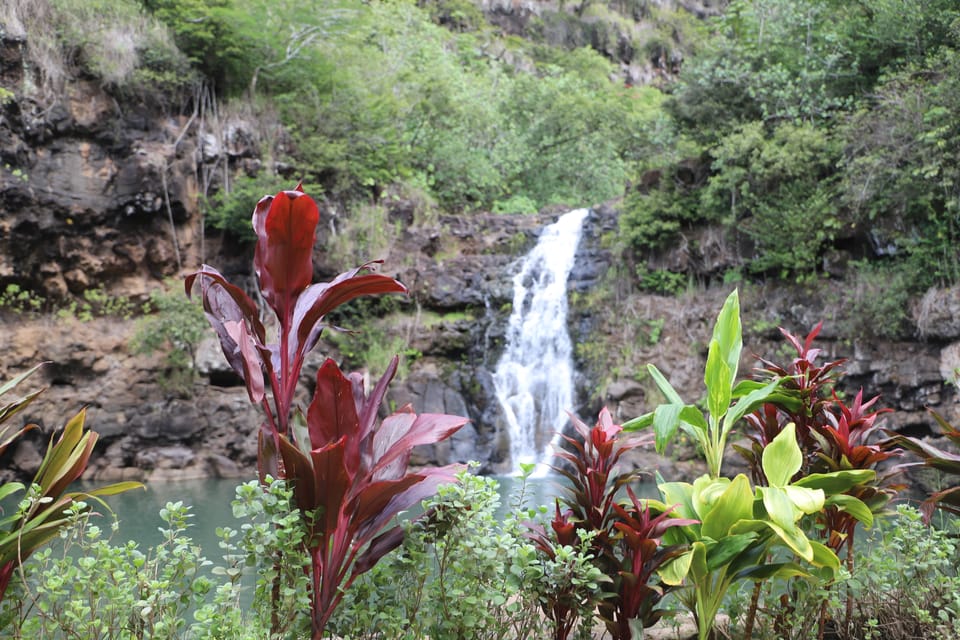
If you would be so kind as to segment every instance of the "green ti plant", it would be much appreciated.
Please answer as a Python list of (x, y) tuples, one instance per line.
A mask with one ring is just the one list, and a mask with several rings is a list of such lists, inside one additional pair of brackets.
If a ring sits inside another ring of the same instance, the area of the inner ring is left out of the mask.
[[(763, 452), (763, 465), (771, 481), (768, 487), (752, 487), (747, 475), (741, 474), (732, 479), (702, 476), (692, 483), (659, 482), (664, 504), (675, 505), (678, 516), (697, 520), (698, 524), (671, 530), (665, 537), (665, 542), (689, 545), (690, 550), (662, 569), (661, 576), (667, 584), (680, 585), (689, 579), (689, 586), (679, 593), (680, 599), (695, 617), (700, 640), (709, 638), (725, 595), (739, 580), (761, 582), (774, 578), (805, 577), (832, 581), (839, 566), (839, 560), (834, 552), (820, 542), (808, 538), (799, 522), (804, 516), (819, 513), (824, 507), (827, 488), (836, 491), (867, 479), (873, 472), (807, 477), (795, 482), (790, 481), (800, 466), (801, 454), (792, 425), (788, 425)], [(799, 561), (812, 567), (809, 571)]]
[(624, 423), (624, 430), (633, 431), (653, 426), (657, 451), (661, 454), (680, 428), (697, 442), (704, 454), (710, 478), (719, 478), (727, 441), (732, 429), (741, 419), (778, 393), (779, 379), (763, 384), (748, 380), (735, 384), (742, 350), (742, 332), (740, 319), (738, 291), (734, 290), (727, 298), (717, 318), (709, 346), (704, 378), (707, 392), (707, 416), (695, 404), (686, 404), (655, 365), (648, 365), (648, 371), (657, 386), (667, 399), (667, 403), (659, 405), (654, 411)]
[[(72, 523), (71, 510), (85, 499), (111, 495), (142, 486), (138, 483), (124, 482), (82, 492), (67, 492), (69, 485), (80, 478), (86, 467), (98, 437), (98, 433), (84, 428), (85, 410), (81, 410), (67, 422), (59, 437), (52, 437), (37, 472), (29, 486), (19, 482), (10, 482), (0, 485), (0, 501), (23, 493), (16, 510), (9, 514), (0, 514), (0, 602), (5, 595), (15, 571), (34, 552), (55, 537)], [(18, 428), (7, 423), (10, 419), (22, 411), (42, 393), (42, 388), (11, 402), (0, 405), (0, 454), (25, 433), (37, 427), (31, 424)], [(0, 386), (0, 396), (5, 395), (43, 365), (38, 365)]]
[(342, 274), (331, 282), (312, 284), (314, 234), (319, 218), (317, 204), (298, 187), (259, 200), (251, 219), (257, 240), (254, 261), (261, 295), (277, 317), (278, 341), (269, 343), (256, 305), (241, 289), (227, 282), (217, 270), (206, 265), (185, 280), (187, 294), (199, 283), (205, 311), (230, 365), (244, 380), (251, 402), (262, 406), (267, 417), (259, 430), (258, 463), (261, 481), (268, 475), (293, 481), (295, 503), (302, 513), (309, 532), (304, 544), (311, 558), (311, 606), (312, 638), (320, 640), (331, 615), (352, 581), (402, 542), (404, 532), (396, 523), (388, 528), (397, 515), (433, 493), (440, 482), (452, 481), (459, 466), (406, 472), (412, 448), (441, 441), (463, 425), (467, 418), (431, 414), (415, 415), (409, 406), (380, 421), (377, 414), (397, 366), (396, 358), (368, 397), (359, 374), (346, 377), (329, 358), (318, 370), (315, 393), (306, 413), (294, 406), (294, 396), (306, 355), (318, 344), (328, 312), (361, 295), (407, 292), (395, 279), (369, 272), (372, 263)]
[[(562, 436), (570, 447), (555, 454), (563, 462), (554, 469), (568, 480), (563, 501), (568, 509), (561, 513), (558, 502), (551, 528), (554, 536), (548, 536), (544, 527), (533, 527), (531, 537), (542, 552), (550, 555), (555, 545), (574, 546), (579, 538), (589, 537), (595, 563), (610, 580), (602, 586), (604, 593), (596, 608), (608, 631), (615, 640), (627, 640), (642, 636), (642, 629), (655, 623), (664, 613), (655, 607), (669, 589), (656, 575), (657, 570), (684, 551), (680, 546), (660, 544), (667, 529), (692, 523), (675, 517), (663, 503), (653, 500), (638, 500), (628, 485), (639, 478), (639, 470), (618, 472), (617, 465), (624, 452), (652, 442), (652, 438), (644, 434), (624, 434), (620, 425), (614, 423), (608, 410), (604, 408), (593, 428), (572, 416), (576, 436)], [(545, 604), (544, 611), (554, 624), (556, 640), (566, 638), (572, 628), (577, 608), (568, 600), (559, 598)], [(625, 489), (627, 500), (619, 493)]]
[[(648, 370), (668, 401), (651, 412), (625, 423), (623, 429), (633, 431), (653, 427), (658, 451), (662, 451), (681, 428), (699, 443), (706, 459), (708, 472), (692, 484), (658, 482), (665, 505), (677, 505), (678, 517), (698, 520), (700, 524), (674, 528), (664, 536), (666, 542), (690, 545), (690, 550), (666, 566), (660, 574), (668, 584), (681, 585), (689, 575), (690, 584), (680, 598), (693, 613), (701, 640), (709, 637), (725, 594), (737, 581), (750, 579), (758, 583), (774, 577), (809, 576), (832, 579), (840, 563), (835, 553), (822, 543), (810, 540), (800, 526), (801, 518), (822, 512), (829, 497), (876, 477), (873, 470), (836, 472), (793, 479), (803, 466), (803, 456), (797, 441), (795, 424), (788, 424), (762, 449), (760, 461), (768, 486), (754, 488), (745, 474), (730, 479), (719, 476), (728, 436), (739, 421), (773, 399), (789, 407), (800, 406), (795, 394), (781, 388), (783, 380), (736, 382), (742, 342), (737, 291), (728, 296), (714, 326), (704, 373), (708, 412), (706, 417), (697, 406), (686, 404), (654, 365)], [(788, 554), (786, 560), (766, 562), (774, 551)], [(814, 568), (812, 574), (793, 559), (799, 559)]]

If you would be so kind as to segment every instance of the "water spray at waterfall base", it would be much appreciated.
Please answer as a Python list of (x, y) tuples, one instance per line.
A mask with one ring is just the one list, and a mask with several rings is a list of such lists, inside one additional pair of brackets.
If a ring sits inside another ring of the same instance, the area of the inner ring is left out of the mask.
[(534, 475), (546, 475), (552, 447), (559, 446), (560, 434), (570, 421), (566, 412), (574, 410), (574, 395), (572, 345), (567, 327), (567, 280), (572, 269), (584, 222), (589, 213), (589, 209), (578, 209), (562, 215), (555, 223), (544, 228), (535, 247), (524, 258), (513, 280), (514, 290), (512, 311), (507, 329), (505, 350), (495, 370), (494, 377), (497, 398), (503, 410), (509, 431), (511, 463), (514, 470), (519, 470), (521, 464), (537, 464)]

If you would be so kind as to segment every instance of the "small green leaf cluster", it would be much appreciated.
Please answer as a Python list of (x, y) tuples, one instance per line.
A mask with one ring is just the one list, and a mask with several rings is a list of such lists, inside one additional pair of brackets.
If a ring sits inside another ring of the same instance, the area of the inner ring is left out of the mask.
[(886, 526), (877, 528), (860, 548), (862, 555), (857, 573), (846, 583), (853, 592), (859, 609), (859, 619), (853, 623), (875, 626), (878, 632), (874, 637), (881, 638), (905, 631), (914, 636), (944, 640), (960, 636), (960, 577), (957, 572), (960, 553), (956, 535), (960, 532), (960, 521), (953, 517), (947, 519), (943, 528), (926, 526), (919, 510), (907, 505), (898, 505), (895, 515)]
[[(761, 592), (759, 610), (777, 612), (775, 616), (761, 617), (754, 632), (755, 637), (776, 637), (785, 640), (805, 640), (816, 635), (816, 622), (824, 605), (831, 611), (844, 609), (844, 591), (852, 592), (855, 602), (854, 615), (850, 630), (836, 629), (840, 636), (879, 640), (883, 638), (919, 637), (946, 640), (957, 637), (960, 632), (960, 580), (956, 572), (960, 557), (956, 537), (960, 521), (950, 517), (943, 527), (929, 527), (923, 523), (921, 513), (912, 506), (900, 504), (894, 513), (871, 530), (857, 549), (857, 572), (853, 575), (842, 568), (835, 582), (829, 585), (800, 581), (772, 580)], [(750, 597), (746, 590), (741, 590), (728, 602), (734, 634), (742, 631), (739, 612)], [(790, 607), (784, 608), (780, 600), (782, 593), (790, 593)]]
[(14, 283), (9, 283), (0, 295), (0, 310), (6, 310), (16, 314), (31, 313), (36, 313), (41, 311), (45, 305), (46, 301), (45, 297)]
[(144, 308), (149, 314), (138, 320), (136, 330), (130, 342), (132, 353), (151, 355), (158, 351), (164, 354), (164, 370), (160, 372), (160, 382), (171, 389), (188, 392), (193, 384), (196, 366), (197, 351), (202, 340), (210, 331), (199, 302), (186, 297), (171, 283), (167, 288), (154, 290)]
[(522, 640), (542, 637), (540, 607), (552, 593), (574, 587), (586, 614), (593, 609), (599, 584), (604, 578), (592, 563), (586, 543), (576, 548), (559, 548), (556, 560), (546, 562), (524, 536), (526, 529), (520, 521), (535, 517), (537, 512), (521, 507), (519, 501), (501, 523), (496, 516), (500, 503), (496, 480), (463, 472), (456, 483), (441, 486), (436, 497), (424, 502), (425, 517), (408, 525), (404, 543), (353, 584), (333, 619), (332, 628), (338, 636), (352, 640), (443, 638)]
[(101, 286), (85, 290), (80, 299), (70, 298), (57, 304), (51, 302), (48, 298), (37, 292), (23, 287), (15, 283), (10, 283), (0, 294), (0, 310), (7, 310), (19, 315), (26, 313), (40, 313), (54, 306), (58, 319), (76, 319), (82, 322), (89, 322), (98, 317), (111, 316), (129, 319), (133, 316), (136, 306), (128, 297), (111, 295)]
[[(168, 503), (160, 512), (162, 541), (143, 551), (135, 540), (117, 544), (111, 541), (120, 528), (116, 519), (105, 533), (85, 503), (75, 502), (66, 512), (70, 524), (61, 531), (59, 543), (37, 552), (10, 587), (14, 597), (8, 597), (0, 610), (0, 628), (11, 638), (73, 638), (121, 640), (144, 638), (231, 640), (267, 640), (272, 619), (281, 621), (275, 629), (299, 638), (309, 633), (307, 560), (302, 550), (303, 530), (299, 513), (291, 504), (292, 493), (285, 483), (266, 478), (264, 487), (253, 481), (238, 487), (233, 514), (244, 522), (238, 531), (227, 527), (218, 529), (224, 562), (211, 562), (189, 535), (191, 510), (181, 502)], [(248, 595), (251, 580), (255, 580), (253, 596)]]

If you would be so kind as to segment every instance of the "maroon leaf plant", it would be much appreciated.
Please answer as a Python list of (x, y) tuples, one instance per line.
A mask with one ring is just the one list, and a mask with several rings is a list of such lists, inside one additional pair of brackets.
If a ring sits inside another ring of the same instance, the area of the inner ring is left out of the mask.
[(349, 584), (402, 542), (403, 531), (397, 524), (383, 532), (397, 515), (433, 493), (439, 484), (454, 480), (459, 464), (406, 473), (412, 448), (445, 439), (467, 422), (467, 418), (434, 414), (415, 415), (409, 405), (379, 422), (378, 410), (398, 366), (396, 357), (368, 397), (358, 373), (347, 378), (329, 358), (318, 371), (316, 390), (306, 414), (306, 429), (294, 428), (294, 397), (305, 357), (317, 345), (327, 314), (340, 305), (362, 295), (407, 292), (404, 286), (392, 278), (369, 272), (373, 262), (340, 275), (331, 282), (311, 284), (313, 269), (312, 253), (319, 214), (316, 203), (299, 187), (260, 199), (252, 216), (256, 235), (255, 266), (262, 297), (277, 316), (278, 342), (268, 343), (257, 306), (241, 289), (229, 283), (215, 268), (206, 265), (185, 279), (187, 294), (199, 282), (205, 313), (218, 336), (228, 363), (243, 378), (251, 401), (262, 406), (266, 415), (258, 435), (258, 464), (261, 481), (268, 474), (293, 481), (294, 497), (308, 527), (307, 547), (312, 563), (312, 638), (319, 640), (332, 613)]
[[(608, 410), (604, 407), (592, 429), (571, 415), (578, 437), (563, 435), (570, 449), (557, 452), (556, 456), (570, 464), (554, 468), (569, 481), (564, 500), (568, 510), (562, 514), (557, 505), (557, 514), (551, 525), (559, 544), (568, 544), (577, 537), (576, 530), (583, 529), (594, 534), (591, 540), (595, 563), (611, 580), (608, 592), (598, 605), (598, 612), (614, 640), (628, 640), (639, 635), (639, 630), (656, 622), (663, 612), (654, 609), (668, 589), (655, 576), (656, 571), (684, 550), (683, 546), (661, 546), (663, 532), (673, 526), (684, 526), (695, 521), (674, 518), (665, 504), (652, 500), (638, 500), (628, 486), (640, 476), (640, 471), (618, 471), (618, 463), (623, 454), (632, 449), (653, 442), (653, 434), (624, 433), (621, 426), (614, 423)], [(541, 551), (549, 547), (546, 531), (534, 529), (533, 537)], [(619, 492), (626, 488), (628, 501), (620, 504)]]

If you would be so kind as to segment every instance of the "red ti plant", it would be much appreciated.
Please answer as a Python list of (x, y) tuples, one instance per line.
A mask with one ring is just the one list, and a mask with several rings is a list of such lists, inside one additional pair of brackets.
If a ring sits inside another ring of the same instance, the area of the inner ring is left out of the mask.
[(306, 355), (317, 345), (326, 315), (341, 304), (363, 295), (407, 292), (395, 279), (369, 272), (370, 264), (338, 275), (332, 282), (311, 284), (313, 273), (312, 251), (319, 215), (316, 203), (299, 187), (260, 199), (251, 218), (257, 238), (254, 262), (262, 296), (277, 317), (278, 341), (268, 342), (256, 303), (207, 264), (185, 279), (187, 294), (198, 281), (205, 311), (231, 367), (243, 378), (251, 401), (262, 406), (266, 415), (259, 432), (258, 464), (261, 481), (266, 474), (292, 480), (296, 502), (306, 521), (312, 569), (312, 635), (319, 640), (328, 620), (350, 583), (402, 542), (402, 529), (396, 526), (383, 532), (393, 517), (434, 492), (439, 483), (453, 480), (456, 466), (406, 473), (412, 447), (441, 441), (467, 422), (466, 418), (438, 415), (415, 415), (408, 406), (378, 423), (379, 407), (397, 367), (396, 358), (368, 397), (358, 374), (347, 379), (330, 359), (318, 370), (316, 390), (306, 415), (306, 429), (295, 426), (294, 396)]
[[(671, 527), (698, 524), (697, 520), (672, 517), (673, 506), (664, 510), (662, 503), (648, 500), (640, 501), (628, 486), (627, 491), (631, 504), (625, 507), (615, 503), (613, 507), (618, 517), (613, 526), (619, 534), (620, 555), (622, 563), (619, 573), (621, 584), (619, 601), (612, 606), (602, 601), (601, 610), (610, 607), (609, 615), (605, 619), (611, 618), (617, 632), (611, 632), (615, 638), (627, 639), (641, 637), (643, 632), (633, 633), (633, 626), (637, 624), (648, 626), (654, 623), (662, 616), (662, 611), (653, 609), (665, 594), (665, 586), (661, 584), (651, 584), (655, 572), (666, 563), (685, 552), (685, 545), (661, 545), (661, 537)], [(612, 623), (606, 622), (609, 630)]]
[[(575, 523), (570, 520), (573, 513), (569, 508), (561, 512), (558, 498), (555, 502), (555, 515), (550, 523), (553, 536), (549, 535), (540, 523), (528, 523), (527, 525), (531, 530), (526, 536), (534, 542), (538, 550), (550, 559), (555, 561), (557, 554), (557, 546), (574, 547), (578, 542)], [(543, 612), (553, 624), (553, 640), (566, 640), (574, 628), (579, 616), (580, 595), (575, 584), (569, 584), (559, 593), (554, 593), (550, 599), (542, 604)]]
[[(829, 423), (818, 428), (822, 448), (816, 454), (821, 464), (819, 469), (827, 472), (857, 469), (876, 469), (878, 463), (897, 455), (901, 452), (888, 450), (881, 444), (872, 444), (867, 441), (877, 428), (876, 421), (881, 414), (893, 411), (888, 408), (867, 412), (879, 397), (879, 395), (864, 403), (862, 388), (856, 395), (852, 406), (848, 407), (834, 394), (835, 411), (826, 412)], [(832, 496), (827, 502), (822, 518), (828, 537), (826, 544), (837, 553), (846, 545), (848, 567), (852, 572), (854, 533), (858, 522), (872, 519), (868, 513), (857, 513), (858, 504), (851, 503), (841, 496)], [(878, 513), (897, 492), (901, 486), (889, 483), (890, 475), (886, 475), (869, 484), (857, 485), (848, 490), (845, 495), (856, 498), (868, 508), (870, 514)]]
[(268, 342), (257, 304), (240, 288), (231, 284), (213, 267), (205, 265), (185, 279), (186, 293), (191, 296), (195, 281), (199, 281), (205, 314), (218, 336), (227, 361), (245, 383), (251, 402), (263, 406), (266, 418), (259, 432), (258, 463), (261, 481), (266, 474), (282, 477), (277, 453), (281, 436), (293, 438), (290, 428), (294, 397), (305, 357), (317, 344), (324, 326), (324, 317), (337, 307), (359, 296), (388, 293), (405, 293), (407, 288), (392, 278), (369, 272), (373, 262), (339, 275), (332, 282), (312, 284), (314, 235), (319, 218), (317, 204), (298, 187), (262, 198), (253, 212), (252, 223), (257, 237), (254, 264), (262, 297), (275, 314), (278, 328), (278, 341)]
[[(781, 379), (780, 392), (747, 418), (754, 431), (747, 436), (752, 440), (750, 449), (734, 447), (746, 459), (757, 484), (767, 485), (760, 461), (763, 450), (787, 423), (795, 422), (798, 442), (803, 454), (803, 463), (798, 473), (800, 477), (833, 472), (876, 470), (878, 464), (899, 453), (880, 443), (872, 444), (868, 441), (876, 430), (876, 419), (891, 409), (868, 410), (877, 402), (879, 395), (864, 403), (862, 388), (849, 407), (835, 393), (834, 387), (841, 376), (844, 358), (818, 365), (819, 349), (812, 345), (822, 326), (822, 322), (816, 325), (802, 342), (781, 327), (781, 332), (797, 352), (797, 356), (785, 367), (763, 359), (765, 377)], [(837, 553), (846, 546), (848, 571), (854, 570), (854, 536), (857, 524), (872, 525), (874, 514), (880, 512), (902, 486), (892, 482), (892, 474), (875, 475), (872, 481), (856, 484), (840, 494), (828, 494), (823, 511), (817, 515), (827, 546)], [(852, 614), (852, 599), (847, 600), (847, 621)]]
[[(609, 411), (604, 407), (592, 429), (571, 415), (578, 437), (562, 436), (572, 449), (557, 452), (555, 456), (570, 464), (553, 467), (569, 481), (564, 501), (569, 508), (569, 518), (576, 527), (594, 533), (592, 544), (596, 563), (611, 580), (608, 593), (598, 606), (598, 612), (614, 640), (630, 640), (635, 626), (648, 627), (662, 615), (654, 608), (669, 587), (659, 584), (653, 586), (649, 584), (659, 568), (682, 551), (681, 547), (660, 547), (660, 535), (671, 526), (690, 523), (672, 518), (664, 505), (653, 501), (638, 501), (627, 485), (639, 479), (640, 471), (617, 472), (617, 464), (624, 453), (639, 446), (653, 443), (653, 433), (623, 433), (620, 425), (614, 424)], [(626, 487), (630, 503), (619, 505), (618, 493)], [(572, 535), (564, 520), (564, 528), (553, 527), (558, 535)]]
[[(396, 357), (369, 396), (365, 394), (362, 377), (356, 373), (347, 378), (330, 358), (318, 371), (316, 392), (307, 412), (307, 436), (297, 444), (285, 437), (280, 437), (280, 454), (289, 478), (293, 480), (295, 502), (305, 514), (308, 531), (307, 544), (312, 563), (312, 616), (313, 638), (319, 640), (331, 615), (356, 577), (370, 569), (387, 553), (401, 545), (404, 529), (394, 521), (398, 515), (434, 493), (439, 484), (453, 481), (462, 465), (423, 469), (415, 473), (406, 472), (411, 453), (415, 446), (434, 443), (449, 436), (467, 422), (466, 418), (435, 414), (415, 415), (409, 404), (380, 422), (376, 418), (388, 384), (395, 374), (398, 361)], [(393, 520), (395, 525), (383, 531)]]
[(750, 467), (753, 481), (759, 485), (766, 485), (761, 463), (763, 450), (780, 432), (785, 425), (791, 422), (795, 424), (797, 441), (804, 455), (804, 461), (799, 473), (805, 476), (813, 462), (818, 446), (814, 433), (818, 425), (824, 424), (826, 409), (830, 402), (833, 387), (839, 374), (839, 368), (846, 360), (840, 359), (822, 364), (816, 362), (822, 350), (813, 346), (813, 342), (822, 329), (821, 321), (808, 334), (802, 341), (781, 327), (780, 332), (796, 351), (796, 357), (788, 364), (783, 366), (761, 358), (764, 368), (760, 371), (766, 379), (781, 379), (778, 390), (767, 403), (745, 417), (752, 430), (745, 433), (751, 441), (750, 449), (734, 444), (734, 449), (745, 459)]

